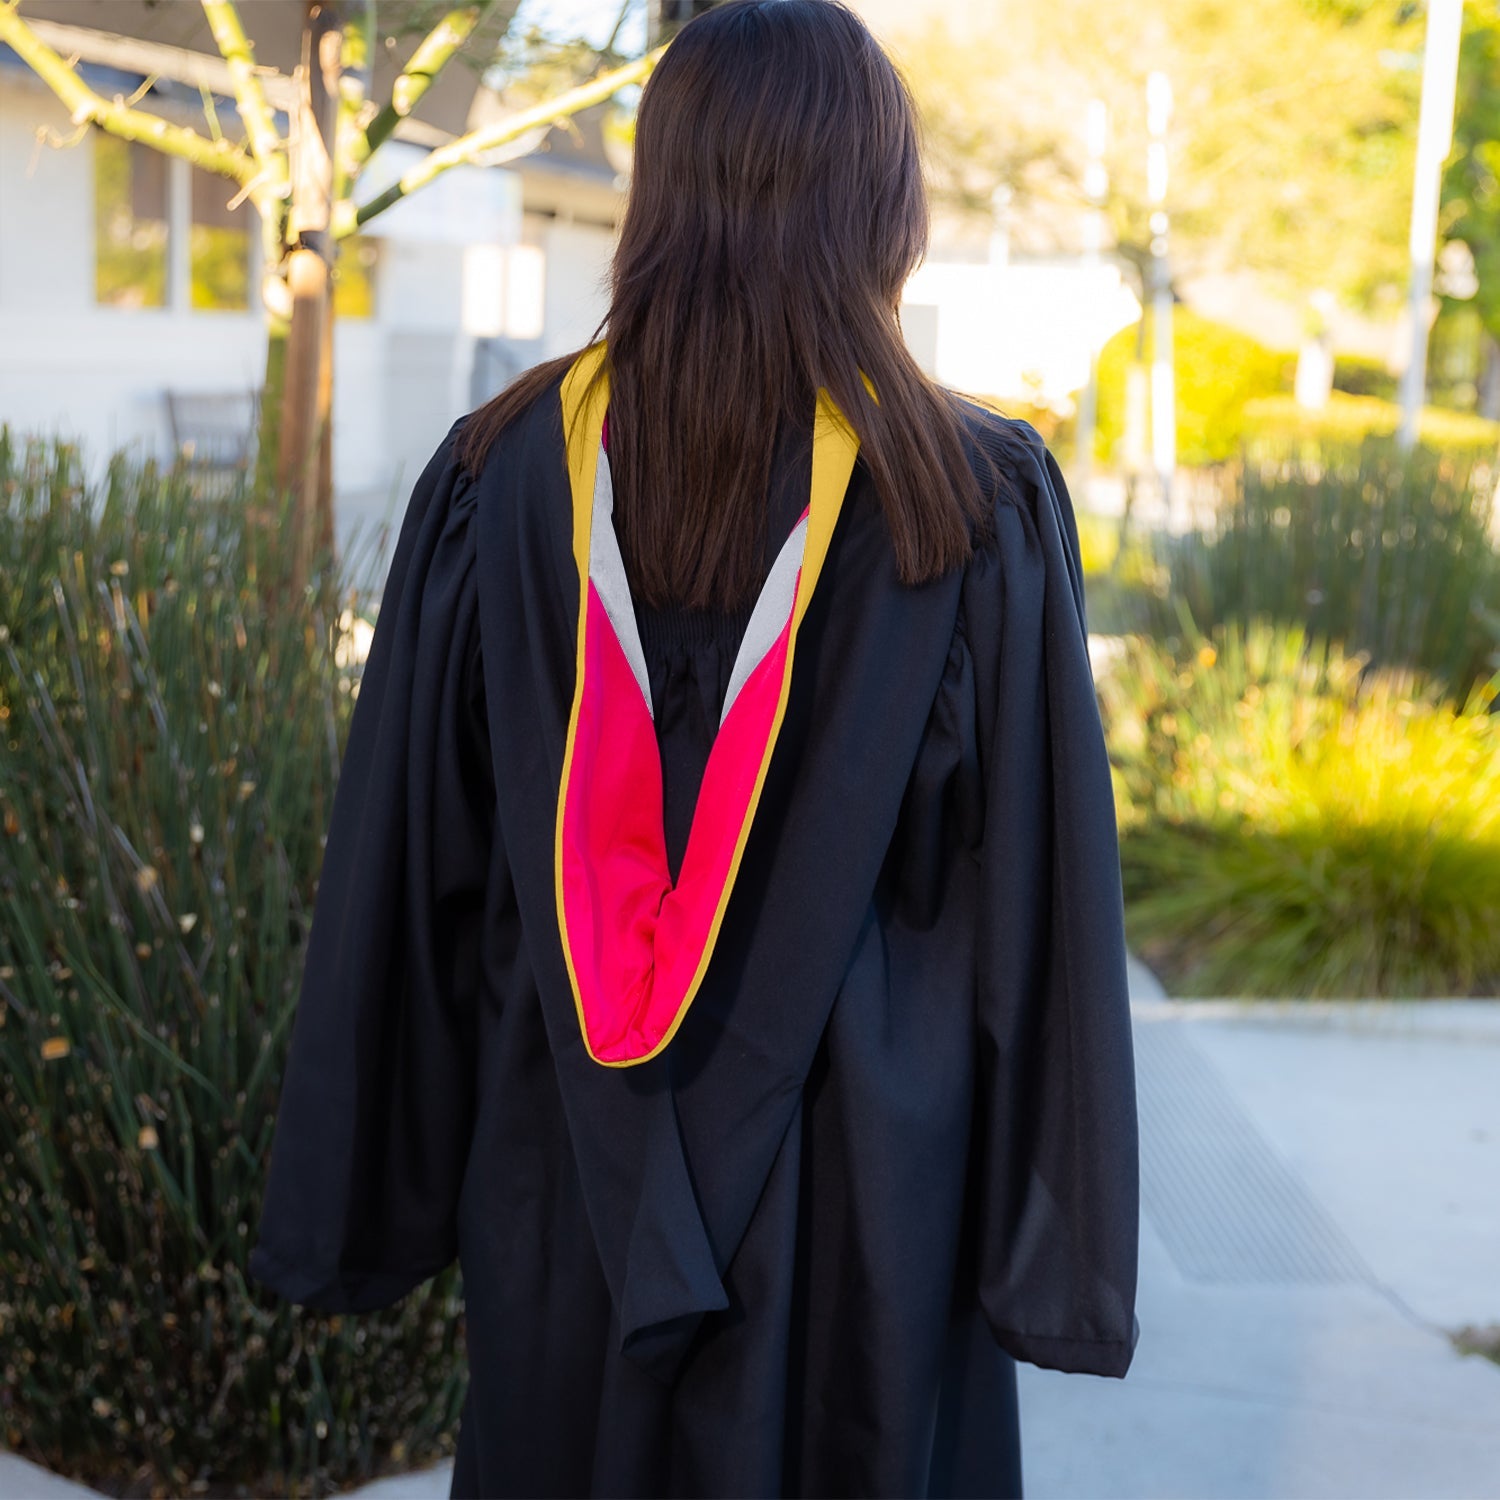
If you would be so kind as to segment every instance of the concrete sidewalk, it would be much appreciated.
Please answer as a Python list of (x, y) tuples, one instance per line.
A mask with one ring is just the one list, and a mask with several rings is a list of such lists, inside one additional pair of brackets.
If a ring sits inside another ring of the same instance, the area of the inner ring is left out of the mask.
[[(1141, 1344), (1124, 1381), (1020, 1368), (1025, 1487), (1029, 1500), (1118, 1497), (1410, 1500), (1500, 1498), (1500, 1364), (1454, 1352), (1448, 1330), (1500, 1322), (1500, 1002), (1171, 1002), (1139, 968), (1131, 976), (1142, 1138)], [(91, 1494), (0, 1454), (0, 1500), (66, 1500)], [(450, 1471), (447, 1466), (365, 1487), (367, 1500), (446, 1500)]]
[(1021, 1368), (1024, 1480), (1032, 1500), (1060, 1497), (1466, 1497), (1500, 1497), (1500, 1365), (1453, 1351), (1449, 1330), (1500, 1322), (1500, 1002), (1172, 1002), (1140, 971), (1133, 1003), (1142, 1135), (1141, 1342), (1123, 1382)]

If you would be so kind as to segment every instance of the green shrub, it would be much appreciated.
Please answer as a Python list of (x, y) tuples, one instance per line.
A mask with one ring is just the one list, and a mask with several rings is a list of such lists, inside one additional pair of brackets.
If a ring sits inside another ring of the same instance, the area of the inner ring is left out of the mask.
[[(1177, 411), (1176, 438), (1178, 463), (1191, 467), (1223, 462), (1236, 456), (1242, 433), (1242, 413), (1250, 400), (1292, 389), (1297, 355), (1272, 350), (1236, 330), (1208, 319), (1178, 303), (1173, 314), (1173, 362)], [(1126, 370), (1134, 360), (1139, 324), (1117, 332), (1104, 346), (1099, 357), (1099, 397), (1096, 454), (1103, 463), (1115, 460), (1124, 433)], [(1154, 347), (1154, 321), (1148, 310), (1144, 332), (1144, 357), (1149, 365)]]
[(1086, 578), (1109, 572), (1117, 559), (1120, 542), (1120, 523), (1118, 518), (1079, 510), (1076, 515), (1082, 566)]
[(1165, 593), (1169, 582), (1165, 570), (1159, 565), (1149, 544), (1133, 530), (1126, 535), (1122, 551), (1122, 518), (1081, 511), (1077, 515), (1089, 630), (1101, 634), (1122, 634), (1149, 630), (1162, 611), (1159, 597)]
[(1337, 354), (1334, 361), (1333, 384), (1334, 390), (1352, 395), (1374, 397), (1394, 403), (1397, 398), (1399, 387), (1399, 376), (1391, 373), (1382, 360), (1359, 355)]
[(1444, 297), (1440, 299), (1440, 310), (1430, 330), (1427, 365), (1428, 399), (1436, 406), (1470, 414), (1474, 412), (1478, 397), (1478, 384), (1482, 375), (1485, 322), (1475, 300)]
[(0, 1432), (7, 1447), (114, 1493), (312, 1493), (443, 1452), (462, 1398), (461, 1305), (453, 1272), (386, 1313), (342, 1320), (288, 1308), (245, 1279), (278, 1086), (353, 683), (338, 664), (351, 616), (308, 595), (268, 610), (264, 510), (192, 499), (180, 478), (115, 462), (98, 493), (82, 484), (77, 454), (63, 446), (21, 448), (0, 433), (0, 901), (0, 1091)]
[(1500, 665), (1500, 559), (1492, 539), (1496, 523), (1494, 466), (1474, 462), (1471, 453), (1439, 451), (1421, 445), (1403, 454), (1390, 438), (1366, 437), (1358, 446), (1262, 447), (1254, 457), (1248, 455), (1210, 530), (1157, 541), (1158, 554), (1168, 567), (1173, 601), (1185, 605), (1199, 628), (1262, 617), (1298, 624), (1383, 663), (1415, 666), (1444, 679), (1458, 696)]
[(1500, 676), (1485, 684), (1459, 709), (1414, 675), (1368, 671), (1362, 658), (1310, 642), (1301, 631), (1258, 624), (1185, 639), (1176, 653), (1138, 637), (1099, 682), (1117, 793), (1129, 931), (1134, 945), (1179, 995), (1416, 996), (1492, 993), (1500, 983), (1500, 714), (1493, 713)]
[[(1284, 449), (1292, 440), (1310, 448), (1358, 444), (1365, 437), (1394, 435), (1400, 426), (1401, 410), (1397, 402), (1372, 395), (1352, 395), (1335, 389), (1324, 408), (1310, 409), (1299, 405), (1292, 396), (1263, 396), (1247, 402), (1242, 413), (1245, 438), (1253, 453), (1258, 444), (1268, 443), (1274, 452)], [(1426, 405), (1419, 414), (1417, 428), (1418, 443), (1457, 455), (1461, 451), (1470, 459), (1495, 459), (1500, 452), (1500, 424), (1467, 412)]]

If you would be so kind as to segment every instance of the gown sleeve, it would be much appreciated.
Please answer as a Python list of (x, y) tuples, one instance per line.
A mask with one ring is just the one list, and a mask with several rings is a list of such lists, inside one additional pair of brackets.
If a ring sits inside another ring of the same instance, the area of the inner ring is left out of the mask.
[(997, 500), (995, 538), (975, 552), (964, 581), (963, 623), (974, 665), (975, 711), (984, 793), (976, 986), (980, 1045), (977, 1130), (980, 1299), (997, 1342), (1015, 1358), (1046, 1368), (1123, 1377), (1137, 1343), (1138, 1157), (1136, 1098), (1117, 831), (1109, 767), (1089, 662), (1078, 538), (1070, 497), (1055, 459), (1030, 424), (1012, 422), (1005, 463), (1016, 479), (1014, 494)]
[(475, 1099), (475, 1016), (483, 903), (494, 822), (494, 796), (483, 701), (473, 537), (474, 488), (449, 459), (457, 423), (414, 486), (394, 551), (357, 695), (333, 803), (280, 1096), (264, 1200), (249, 1268), (252, 1278), (289, 1300), (328, 1312), (356, 1312), (391, 1304), (456, 1258), (456, 1207), (470, 1139)]

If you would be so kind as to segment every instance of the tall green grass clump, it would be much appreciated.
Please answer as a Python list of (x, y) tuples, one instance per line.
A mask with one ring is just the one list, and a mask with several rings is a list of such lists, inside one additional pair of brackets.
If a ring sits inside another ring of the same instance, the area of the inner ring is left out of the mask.
[(1258, 623), (1185, 640), (1176, 651), (1136, 637), (1099, 685), (1117, 791), (1128, 925), (1133, 943), (1176, 993), (1194, 995), (1415, 997), (1495, 992), (1500, 986), (1500, 714), (1493, 712), (1500, 676), (1475, 688), (1460, 707), (1435, 684), (1405, 672), (1369, 670), (1365, 658), (1313, 640), (1301, 630)]
[[(1395, 379), (1389, 376), (1389, 398), (1370, 391), (1354, 393), (1335, 388), (1323, 408), (1305, 408), (1290, 394), (1259, 396), (1246, 402), (1244, 409), (1242, 441), (1253, 447), (1264, 442), (1277, 447), (1290, 438), (1315, 447), (1356, 445), (1367, 436), (1393, 438), (1402, 421), (1402, 410), (1395, 398)], [(1500, 424), (1473, 413), (1428, 404), (1418, 412), (1417, 437), (1422, 446), (1451, 453), (1462, 452), (1474, 460), (1493, 459), (1500, 444)]]
[(1200, 629), (1263, 617), (1297, 625), (1384, 665), (1413, 667), (1446, 682), (1458, 699), (1500, 667), (1500, 522), (1496, 512), (1496, 452), (1483, 461), (1471, 450), (1440, 450), (1422, 445), (1404, 454), (1390, 436), (1372, 435), (1355, 444), (1300, 443), (1293, 438), (1248, 446), (1234, 487), (1209, 530), (1158, 541), (1174, 601), (1184, 604)]
[(462, 1400), (461, 1305), (451, 1272), (388, 1312), (345, 1320), (280, 1305), (245, 1277), (327, 819), (353, 693), (341, 583), (277, 602), (268, 567), (287, 522), (235, 496), (219, 503), (195, 499), (180, 476), (115, 461), (97, 489), (85, 484), (76, 452), (0, 436), (0, 1106), (0, 1432), (7, 1447), (114, 1494), (315, 1494), (443, 1451)]

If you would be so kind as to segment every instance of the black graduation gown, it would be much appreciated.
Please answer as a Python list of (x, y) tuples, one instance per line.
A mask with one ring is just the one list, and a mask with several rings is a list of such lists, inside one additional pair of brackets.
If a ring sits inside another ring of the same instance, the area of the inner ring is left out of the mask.
[[(965, 568), (920, 588), (902, 587), (866, 467), (858, 462), (800, 636), (782, 729), (703, 987), (669, 1046), (637, 1067), (603, 1067), (586, 1053), (566, 971), (555, 898), (553, 830), (574, 677), (578, 590), (559, 402), (544, 397), (506, 432), (477, 481), (455, 466), (450, 432), (416, 484), (393, 556), (334, 803), (251, 1274), (293, 1302), (349, 1313), (388, 1305), (458, 1257), (464, 1278), (469, 1376), (453, 1495), (1020, 1495), (1014, 1362), (1123, 1377), (1136, 1347), (1137, 1129), (1117, 844), (1109, 774), (1087, 657), (1076, 527), (1059, 467), (1030, 425), (968, 407), (971, 438), (998, 456), (1012, 483), (995, 501), (995, 530)], [(638, 610), (664, 766), (666, 838), (675, 871), (743, 619)], [(771, 512), (778, 539), (806, 496), (806, 449), (782, 440)]]

